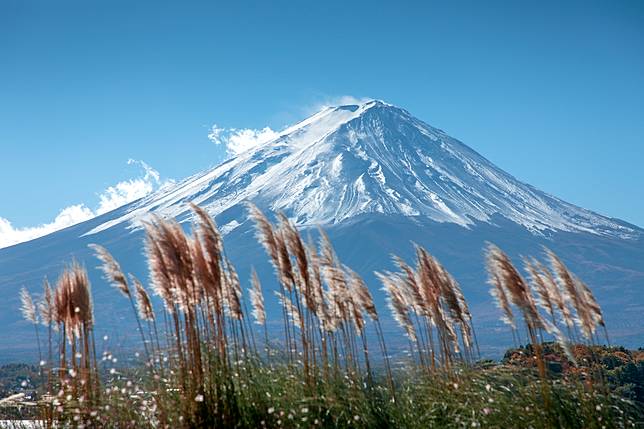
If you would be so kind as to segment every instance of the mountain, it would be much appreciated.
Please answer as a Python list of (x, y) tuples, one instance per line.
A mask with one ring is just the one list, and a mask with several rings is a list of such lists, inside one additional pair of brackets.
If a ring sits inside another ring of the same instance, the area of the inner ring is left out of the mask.
[[(468, 227), (477, 221), (490, 223), (492, 216), (499, 215), (536, 233), (544, 234), (556, 231), (583, 232), (626, 239), (640, 237), (642, 230), (596, 214), (567, 203), (520, 182), (457, 140), (413, 117), (406, 110), (375, 100), (363, 104), (327, 108), (281, 133), (278, 138), (246, 152), (213, 169), (190, 178), (177, 185), (149, 196), (132, 206), (132, 210), (89, 231), (88, 236), (124, 222), (137, 221), (147, 212), (159, 211), (172, 216), (185, 216), (189, 209), (185, 201), (191, 201), (204, 207), (216, 217), (249, 199), (276, 211), (286, 211), (299, 226), (340, 224), (359, 215), (372, 213), (428, 218), (438, 222), (448, 222)], [(222, 227), (228, 232), (239, 225), (239, 219), (233, 218)]]
[[(283, 211), (302, 229), (313, 234), (319, 225), (327, 230), (343, 261), (365, 276), (375, 294), (380, 289), (372, 271), (391, 268), (390, 253), (410, 258), (413, 252), (412, 241), (428, 247), (457, 277), (473, 305), (487, 350), (492, 353), (507, 340), (497, 321), (485, 282), (482, 249), (486, 241), (495, 242), (514, 256), (541, 253), (541, 244), (554, 249), (593, 289), (604, 306), (611, 333), (627, 344), (639, 345), (644, 337), (642, 318), (644, 307), (644, 229), (585, 210), (547, 194), (512, 177), (466, 145), (418, 119), (405, 110), (375, 99), (362, 104), (330, 107), (281, 132), (277, 138), (249, 150), (213, 168), (166, 187), (117, 210), (34, 241), (0, 250), (0, 292), (6, 299), (0, 306), (0, 320), (10, 329), (0, 339), (5, 356), (19, 354), (30, 348), (24, 339), (31, 328), (19, 320), (17, 294), (23, 284), (36, 292), (44, 274), (54, 278), (64, 261), (73, 256), (92, 268), (95, 264), (85, 246), (92, 242), (103, 244), (121, 260), (125, 269), (145, 278), (145, 268), (141, 254), (142, 244), (141, 222), (151, 213), (174, 217), (187, 224), (191, 221), (190, 202), (201, 205), (214, 217), (224, 233), (229, 255), (245, 280), (251, 265), (255, 265), (265, 284), (274, 284), (272, 271), (260, 246), (255, 242), (252, 222), (247, 221), (244, 201), (252, 201), (265, 211)], [(128, 310), (114, 291), (104, 284), (95, 270), (91, 270), (99, 325), (115, 333), (128, 331), (119, 328), (132, 323)]]

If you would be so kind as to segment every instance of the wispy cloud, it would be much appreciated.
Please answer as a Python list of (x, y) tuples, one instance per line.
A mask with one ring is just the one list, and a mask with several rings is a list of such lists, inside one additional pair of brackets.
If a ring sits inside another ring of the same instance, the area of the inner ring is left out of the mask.
[(279, 137), (279, 133), (268, 127), (261, 129), (247, 129), (223, 128), (215, 124), (212, 127), (208, 137), (215, 144), (225, 146), (228, 155), (235, 156), (245, 151)]
[(326, 98), (319, 106), (322, 107), (336, 106), (351, 105), (357, 105), (365, 103), (373, 100), (373, 98), (367, 97), (356, 97), (348, 95), (340, 96)]
[(72, 205), (61, 210), (53, 221), (36, 226), (21, 228), (15, 228), (8, 219), (0, 217), (0, 248), (31, 240), (71, 226), (108, 212), (140, 198), (154, 191), (167, 182), (162, 183), (159, 172), (151, 167), (143, 161), (130, 159), (127, 164), (140, 166), (141, 176), (126, 180), (109, 187), (99, 194), (99, 205), (94, 211), (84, 204)]
[(137, 199), (141, 198), (155, 190), (160, 184), (160, 176), (158, 172), (143, 161), (138, 160), (128, 159), (128, 165), (138, 165), (144, 170), (144, 176), (120, 182), (113, 186), (108, 187), (104, 192), (99, 195), (100, 202), (95, 214), (99, 215), (108, 212)]
[(333, 107), (347, 105), (359, 105), (373, 100), (373, 98), (367, 97), (356, 97), (348, 95), (343, 95), (341, 96), (327, 96), (320, 99), (314, 102), (307, 107), (305, 109), (306, 114), (309, 115), (316, 113), (321, 110), (328, 107)]

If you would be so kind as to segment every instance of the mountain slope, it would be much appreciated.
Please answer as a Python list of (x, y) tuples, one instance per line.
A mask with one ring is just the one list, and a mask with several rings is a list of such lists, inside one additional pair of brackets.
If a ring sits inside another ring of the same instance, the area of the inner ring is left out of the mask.
[[(360, 214), (376, 213), (426, 217), (439, 222), (450, 222), (465, 226), (471, 225), (476, 221), (489, 222), (491, 217), (498, 214), (537, 233), (558, 231), (585, 232), (623, 238), (638, 238), (642, 230), (569, 204), (521, 182), (496, 167), (483, 157), (455, 139), (415, 118), (404, 110), (379, 101), (372, 101), (363, 104), (328, 108), (281, 133), (280, 137), (248, 151), (207, 172), (192, 177), (175, 186), (151, 195), (134, 204), (129, 213), (91, 230), (89, 234), (96, 233), (119, 223), (138, 219), (147, 212), (160, 211), (172, 216), (180, 216), (188, 212), (186, 201), (192, 201), (207, 208), (212, 215), (219, 215), (245, 200), (253, 200), (275, 211), (286, 211), (298, 225), (327, 225), (340, 223)], [(225, 229), (231, 230), (237, 223), (231, 223)]]
[[(205, 207), (223, 229), (232, 261), (237, 264), (242, 279), (246, 279), (251, 265), (255, 265), (267, 286), (275, 285), (264, 252), (254, 239), (253, 225), (247, 220), (243, 202), (250, 200), (266, 211), (283, 211), (302, 228), (322, 226), (330, 233), (341, 257), (367, 279), (375, 293), (379, 287), (371, 272), (390, 268), (390, 253), (411, 257), (411, 240), (429, 247), (461, 281), (481, 323), (490, 323), (481, 336), (491, 346), (502, 341), (487, 292), (481, 250), (486, 241), (496, 242), (514, 256), (539, 253), (542, 243), (554, 249), (592, 286), (607, 310), (607, 319), (619, 337), (636, 343), (644, 337), (642, 326), (644, 274), (644, 234), (641, 228), (582, 209), (520, 182), (459, 141), (413, 117), (409, 112), (377, 100), (361, 104), (328, 108), (281, 132), (278, 138), (246, 152), (218, 166), (160, 190), (140, 200), (89, 221), (27, 243), (0, 250), (0, 294), (8, 299), (0, 307), (0, 321), (11, 329), (0, 340), (0, 348), (12, 345), (14, 354), (30, 348), (21, 340), (30, 327), (18, 320), (18, 288), (24, 284), (35, 292), (44, 274), (54, 277), (62, 264), (72, 256), (92, 267), (96, 264), (85, 246), (94, 241), (105, 245), (120, 259), (125, 269), (145, 278), (145, 267), (141, 255), (142, 241), (141, 222), (151, 213), (175, 217), (184, 222), (191, 220), (189, 202)], [(98, 325), (119, 333), (119, 327), (132, 322), (118, 295), (104, 284), (95, 270), (90, 270), (97, 302)]]

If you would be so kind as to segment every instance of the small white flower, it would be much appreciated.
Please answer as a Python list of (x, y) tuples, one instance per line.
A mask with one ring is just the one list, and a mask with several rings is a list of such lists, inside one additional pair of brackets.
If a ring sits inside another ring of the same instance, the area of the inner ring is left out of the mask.
[(199, 394), (195, 397), (195, 401), (198, 402), (203, 402), (204, 400), (204, 396), (200, 394)]

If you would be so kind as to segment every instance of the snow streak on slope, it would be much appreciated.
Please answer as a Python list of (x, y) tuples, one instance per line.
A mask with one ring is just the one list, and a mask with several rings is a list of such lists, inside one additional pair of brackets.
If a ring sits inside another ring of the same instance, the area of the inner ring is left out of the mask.
[[(215, 217), (247, 200), (252, 200), (262, 208), (286, 212), (299, 226), (336, 224), (362, 214), (377, 213), (427, 217), (440, 222), (452, 222), (467, 228), (477, 222), (492, 222), (494, 216), (500, 215), (538, 234), (554, 231), (582, 232), (634, 239), (642, 234), (640, 230), (567, 203), (521, 182), (496, 167), (469, 147), (415, 118), (403, 109), (375, 100), (361, 104), (328, 108), (285, 130), (275, 139), (241, 154), (217, 167), (159, 191), (133, 203), (126, 214), (100, 225), (86, 234), (93, 234), (123, 222), (131, 222), (134, 227), (150, 212), (186, 220), (189, 215), (188, 201), (204, 207)], [(245, 220), (239, 217), (222, 226), (225, 232), (232, 230)]]

